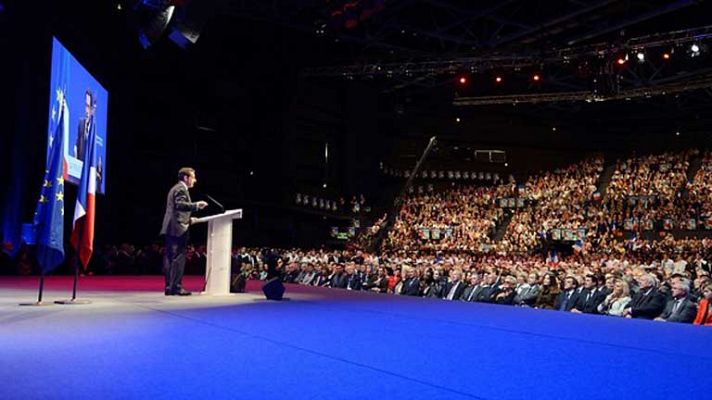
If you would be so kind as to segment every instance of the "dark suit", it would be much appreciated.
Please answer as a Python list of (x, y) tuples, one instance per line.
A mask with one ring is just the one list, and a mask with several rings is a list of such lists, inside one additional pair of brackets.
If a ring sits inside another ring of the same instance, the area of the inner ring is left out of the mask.
[(578, 299), (579, 293), (575, 290), (564, 291), (560, 293), (557, 297), (555, 301), (554, 308), (555, 310), (566, 311), (570, 311), (575, 305)]
[(346, 288), (348, 283), (347, 281), (347, 277), (345, 273), (337, 273), (333, 274), (330, 280), (330, 287), (335, 288), (340, 288), (344, 289)]
[(443, 293), (443, 299), (447, 299), (452, 291), (453, 293), (452, 300), (458, 300), (462, 295), (465, 289), (465, 283), (460, 280), (454, 283), (450, 282), (446, 287)]
[(584, 313), (594, 314), (598, 313), (598, 305), (605, 300), (605, 292), (598, 290), (595, 288), (590, 290), (584, 288), (583, 290), (577, 297), (573, 308)]
[(478, 285), (471, 285), (466, 287), (462, 294), (460, 298), (460, 300), (465, 301), (473, 301), (476, 299), (477, 295), (481, 289), (481, 287), (478, 283)]
[(653, 319), (660, 315), (665, 306), (665, 298), (663, 294), (659, 292), (654, 288), (647, 290), (641, 290), (633, 296), (631, 302), (629, 303), (631, 311), (631, 316), (634, 318)]
[(690, 299), (689, 295), (680, 300), (680, 303), (676, 308), (675, 305), (678, 300), (672, 298), (667, 304), (660, 317), (669, 322), (675, 322), (690, 323), (694, 321), (697, 313), (697, 304)]
[(361, 290), (362, 283), (361, 278), (358, 274), (354, 273), (350, 274), (346, 274), (346, 289), (351, 290)]
[(541, 290), (540, 285), (534, 284), (521, 291), (521, 293), (516, 294), (513, 302), (517, 305), (523, 305), (532, 306), (534, 305)]
[(481, 302), (485, 302), (490, 303), (494, 301), (494, 297), (498, 291), (498, 287), (496, 285), (488, 286), (481, 286), (481, 290), (474, 301)]
[(403, 295), (414, 296), (418, 296), (420, 292), (419, 285), (419, 279), (414, 277), (415, 278), (409, 278), (404, 281), (402, 285), (400, 294)]
[(75, 145), (77, 152), (76, 156), (78, 160), (84, 161), (86, 144), (88, 140), (89, 133), (95, 130), (95, 126), (93, 117), (87, 121), (87, 118), (80, 119), (78, 126), (77, 136), (76, 140)]
[(191, 211), (198, 211), (198, 204), (191, 201), (187, 186), (181, 181), (174, 185), (170, 190), (167, 197), (166, 209), (160, 234), (165, 236), (165, 240), (166, 250), (164, 260), (164, 270), (165, 276), (166, 292), (176, 292), (181, 290), (182, 286), (182, 279), (185, 267), (186, 257), (186, 247), (188, 240), (188, 228), (190, 224)]

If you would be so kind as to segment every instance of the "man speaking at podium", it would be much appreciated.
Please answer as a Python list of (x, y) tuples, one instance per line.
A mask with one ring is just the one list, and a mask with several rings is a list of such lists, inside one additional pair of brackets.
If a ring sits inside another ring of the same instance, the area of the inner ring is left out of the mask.
[(186, 167), (180, 169), (178, 173), (179, 182), (174, 185), (170, 190), (167, 197), (166, 209), (162, 225), (161, 234), (165, 236), (165, 254), (164, 261), (165, 285), (165, 296), (173, 295), (186, 296), (191, 294), (182, 287), (182, 280), (186, 259), (186, 248), (189, 236), (188, 229), (191, 222), (191, 212), (201, 210), (208, 205), (205, 201), (191, 202), (188, 189), (192, 188), (197, 181), (194, 169)]

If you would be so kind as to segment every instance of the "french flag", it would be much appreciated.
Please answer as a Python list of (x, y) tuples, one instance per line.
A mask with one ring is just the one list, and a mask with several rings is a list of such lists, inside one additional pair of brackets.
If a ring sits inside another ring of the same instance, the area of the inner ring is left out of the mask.
[(79, 255), (79, 259), (83, 267), (86, 268), (92, 255), (93, 249), (95, 210), (95, 204), (97, 180), (96, 134), (95, 129), (91, 129), (88, 135), (88, 140), (85, 150), (84, 164), (82, 170), (78, 191), (73, 220), (73, 227), (70, 242)]

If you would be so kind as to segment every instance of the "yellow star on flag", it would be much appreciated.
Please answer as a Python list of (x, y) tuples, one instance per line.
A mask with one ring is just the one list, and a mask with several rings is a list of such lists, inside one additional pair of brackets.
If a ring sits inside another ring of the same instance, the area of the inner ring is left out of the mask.
[(64, 181), (63, 176), (62, 178), (61, 176), (57, 178), (57, 181), (58, 185), (63, 185)]
[(43, 183), (43, 187), (51, 187), (51, 183), (49, 182), (50, 181), (45, 179)]
[(56, 200), (59, 201), (63, 201), (63, 196), (64, 198), (63, 192), (57, 192), (56, 195)]
[(41, 203), (45, 203), (47, 202), (47, 198), (43, 195), (41, 195), (39, 202)]

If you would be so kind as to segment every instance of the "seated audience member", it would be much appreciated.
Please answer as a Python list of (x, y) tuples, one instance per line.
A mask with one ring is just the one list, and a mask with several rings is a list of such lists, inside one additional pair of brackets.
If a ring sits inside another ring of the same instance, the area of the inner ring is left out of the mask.
[(521, 291), (517, 291), (514, 300), (514, 305), (525, 306), (534, 306), (542, 286), (539, 283), (539, 275), (535, 272), (528, 274), (526, 288), (522, 289)]
[(298, 282), (304, 285), (311, 285), (312, 283), (315, 279), (317, 275), (317, 273), (315, 269), (314, 268), (313, 264), (309, 263), (305, 266), (304, 272)]
[(346, 275), (344, 271), (344, 265), (339, 263), (335, 265), (334, 271), (330, 278), (330, 287), (334, 288), (338, 288), (345, 289), (348, 283)]
[(427, 297), (428, 294), (433, 281), (433, 272), (432, 268), (427, 268), (424, 272), (422, 277), (420, 280), (420, 297)]
[(699, 325), (712, 326), (712, 284), (708, 284), (702, 288), (702, 293), (703, 297), (699, 304), (698, 308), (698, 312), (693, 323)]
[(475, 301), (479, 293), (482, 289), (482, 286), (480, 284), (481, 280), (481, 276), (477, 273), (472, 273), (470, 276), (470, 284), (465, 289), (460, 299), (463, 301), (466, 301), (470, 302)]
[(484, 282), (482, 289), (478, 295), (476, 301), (489, 303), (493, 302), (498, 289), (498, 282), (499, 278), (495, 271), (491, 271), (485, 275)]
[[(622, 316), (625, 309), (629, 302), (631, 301), (629, 285), (624, 280), (620, 279), (615, 281), (613, 290), (598, 307), (598, 313), (613, 316)], [(613, 281), (612, 277), (610, 281)]]
[(589, 274), (584, 279), (584, 288), (577, 297), (574, 306), (571, 311), (577, 313), (585, 313), (594, 314), (598, 312), (597, 307), (605, 298), (605, 293), (598, 290), (598, 279), (595, 275)]
[(352, 262), (348, 262), (345, 269), (345, 277), (346, 283), (345, 288), (348, 290), (361, 290), (362, 285), (360, 275), (356, 272), (355, 268), (355, 264)]
[(690, 287), (690, 280), (683, 278), (677, 278), (672, 283), (672, 298), (668, 301), (666, 306), (661, 315), (654, 319), (659, 321), (676, 322), (689, 323), (693, 322), (697, 313), (697, 304), (689, 297)]
[(326, 287), (330, 287), (330, 280), (331, 272), (328, 266), (324, 265), (320, 271), (312, 282), (313, 286)]
[(402, 286), (402, 273), (400, 268), (394, 268), (389, 276), (388, 293), (392, 293), (399, 294)]
[(515, 289), (516, 283), (516, 279), (512, 276), (508, 276), (503, 279), (503, 281), (494, 297), (494, 303), (499, 304), (512, 305), (516, 294)]
[(382, 293), (386, 293), (388, 289), (389, 282), (389, 278), (384, 267), (379, 267), (377, 273), (371, 281), (369, 281), (366, 287), (366, 290)]
[(444, 294), (446, 283), (442, 278), (440, 270), (437, 269), (433, 271), (433, 278), (427, 289), (427, 294), (424, 293), (424, 296), (435, 298), (443, 298)]
[(543, 276), (541, 289), (534, 304), (534, 308), (550, 309), (554, 309), (555, 302), (560, 293), (559, 283), (555, 275), (551, 273), (548, 273)]
[(564, 286), (563, 290), (556, 299), (556, 301), (554, 305), (554, 309), (561, 311), (570, 311), (576, 304), (579, 293), (577, 293), (578, 281), (572, 276), (567, 276), (564, 280)]
[(653, 274), (646, 273), (641, 275), (639, 282), (640, 290), (633, 296), (624, 313), (624, 317), (629, 318), (653, 319), (661, 314), (665, 306), (665, 297), (656, 289), (657, 279)]
[(450, 281), (446, 287), (445, 291), (445, 295), (442, 299), (449, 300), (456, 300), (460, 298), (465, 288), (465, 284), (462, 280), (462, 270), (456, 269), (450, 272)]
[(408, 266), (404, 266), (406, 273), (406, 278), (403, 282), (400, 292), (401, 295), (414, 296), (418, 296), (420, 292), (419, 287), (419, 279), (416, 274), (415, 268)]

